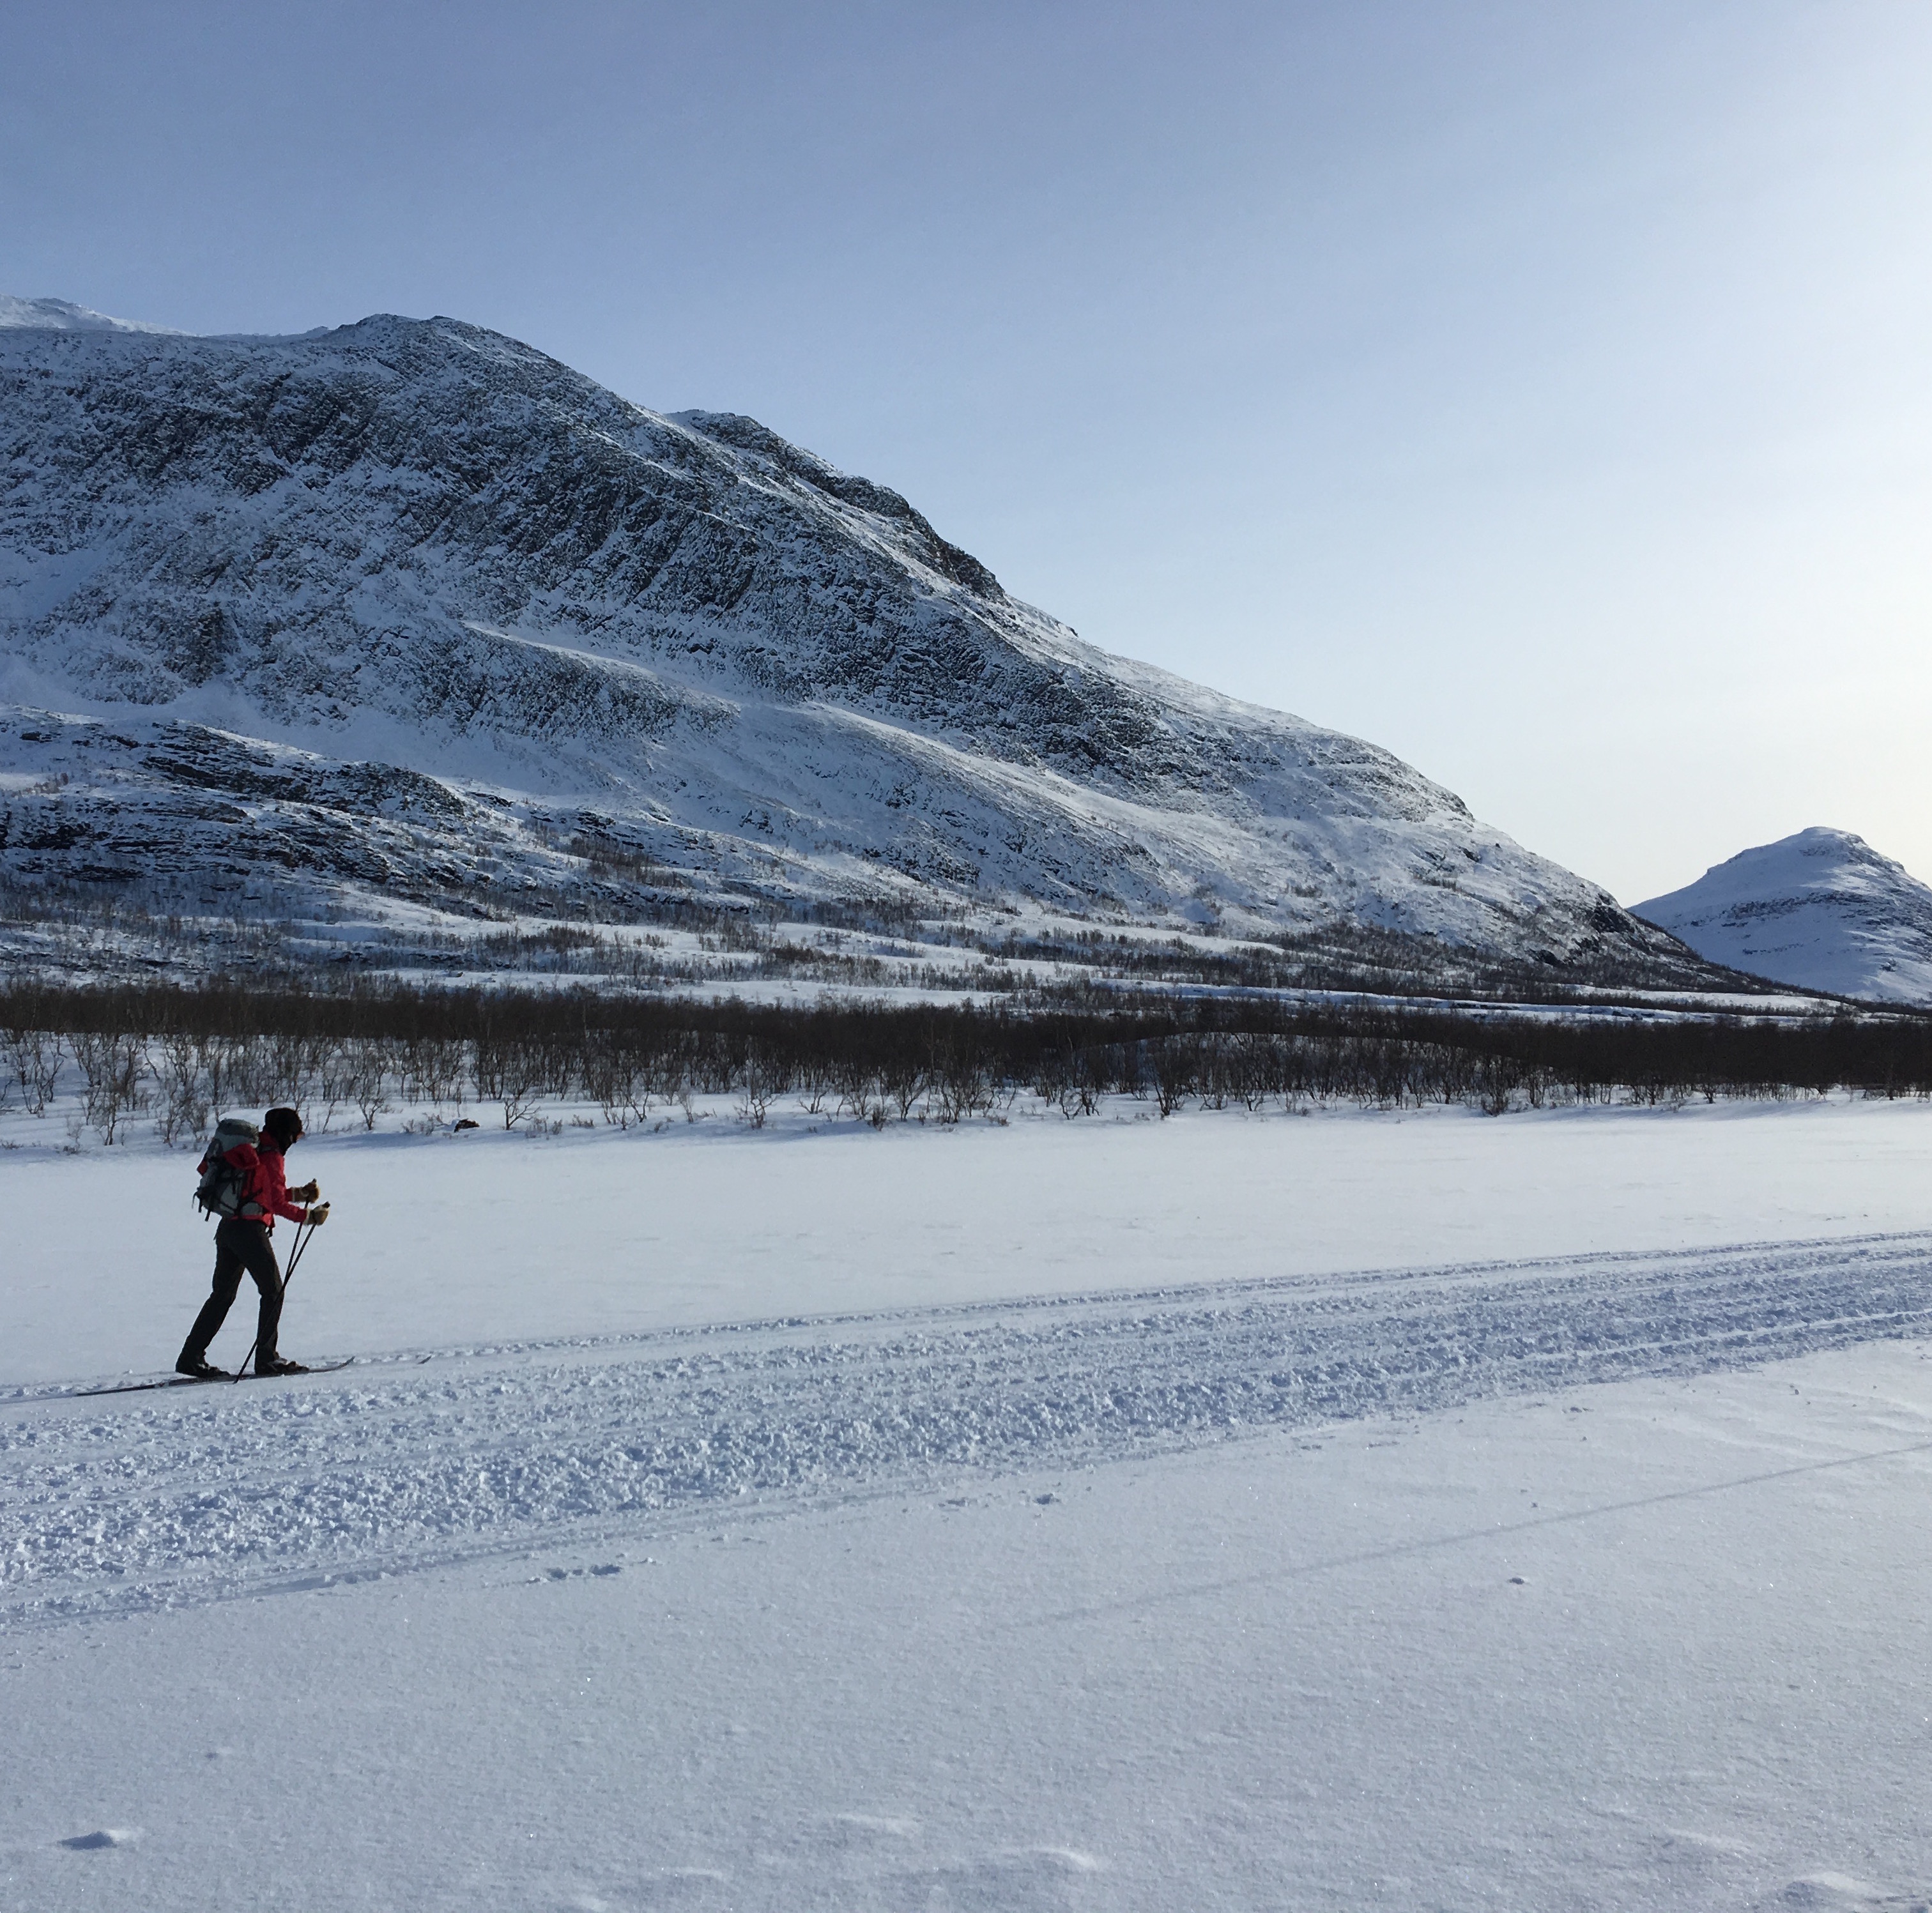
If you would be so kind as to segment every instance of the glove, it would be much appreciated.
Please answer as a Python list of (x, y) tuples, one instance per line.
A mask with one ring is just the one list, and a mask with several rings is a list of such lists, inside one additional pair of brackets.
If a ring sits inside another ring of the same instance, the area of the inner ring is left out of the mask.
[(309, 1207), (306, 1219), (308, 1225), (313, 1227), (319, 1227), (327, 1220), (329, 1213), (330, 1205), (325, 1203)]
[(307, 1184), (288, 1191), (291, 1198), (313, 1205), (318, 1199), (320, 1193), (318, 1182), (312, 1180)]

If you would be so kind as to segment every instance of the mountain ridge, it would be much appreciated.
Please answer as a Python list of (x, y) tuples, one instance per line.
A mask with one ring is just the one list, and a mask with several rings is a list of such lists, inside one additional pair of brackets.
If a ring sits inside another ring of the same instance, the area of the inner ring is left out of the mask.
[[(572, 814), (635, 855), (713, 892), (784, 907), (872, 893), (1270, 931), (1352, 922), (1571, 966), (1596, 959), (1681, 965), (1684, 952), (1592, 885), (1476, 821), (1460, 798), (1376, 746), (1107, 654), (1010, 594), (896, 491), (839, 470), (741, 414), (638, 407), (532, 347), (459, 320), (384, 316), (286, 338), (200, 338), (107, 324), (0, 326), (0, 694), (13, 707), (0, 733), (14, 775), (0, 865), (21, 880), (125, 878), (166, 855), (210, 883), (246, 877), (242, 849), (206, 856), (181, 844), (185, 790), (207, 800), (168, 727), (232, 739), (194, 746), (231, 772), (230, 807), (267, 829), (276, 822), (235, 753), (310, 753), (323, 796), (386, 765), (438, 784), (454, 811), (417, 791), (393, 821), (438, 842), (438, 893), (513, 910), (548, 831)], [(317, 881), (428, 895), (407, 865), (353, 850), (374, 826), (341, 805), (302, 797), (312, 835), (352, 847), (318, 866)], [(53, 713), (106, 724), (35, 743)]]

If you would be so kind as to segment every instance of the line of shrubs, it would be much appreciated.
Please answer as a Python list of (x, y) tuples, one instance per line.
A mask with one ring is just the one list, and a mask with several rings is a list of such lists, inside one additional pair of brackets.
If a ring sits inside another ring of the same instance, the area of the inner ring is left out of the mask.
[(593, 1103), (613, 1124), (644, 1120), (653, 1108), (728, 1094), (742, 1120), (759, 1126), (779, 1099), (877, 1124), (917, 1117), (946, 1123), (998, 1111), (1028, 1093), (1076, 1117), (1112, 1096), (1144, 1099), (1163, 1117), (1192, 1102), (1210, 1108), (1351, 1102), (1389, 1107), (1460, 1102), (1492, 1112), (1559, 1104), (1783, 1096), (1845, 1090), (1880, 1096), (1932, 1096), (1932, 1016), (1905, 1014), (1808, 1019), (1472, 1015), (1360, 1000), (1318, 1003), (1173, 997), (1078, 1012), (847, 1001), (794, 1006), (562, 991), (470, 991), (236, 981), (200, 988), (166, 985), (0, 988), (0, 1098), (44, 1113), (71, 1068), (87, 1121), (115, 1141), (134, 1117), (150, 1114), (169, 1143), (202, 1135), (216, 1114), (292, 1102), (319, 1127), (358, 1119), (369, 1127), (399, 1103), (441, 1111), (497, 1103), (513, 1126), (550, 1100)]

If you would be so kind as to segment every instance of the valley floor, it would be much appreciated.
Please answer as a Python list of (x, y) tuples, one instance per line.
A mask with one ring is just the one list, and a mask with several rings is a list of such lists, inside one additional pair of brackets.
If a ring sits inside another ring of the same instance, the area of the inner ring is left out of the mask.
[[(16, 1118), (0, 1162), (10, 1240), (0, 1304), (0, 1908), (687, 1909), (1679, 1908), (1932, 1905), (1922, 1777), (1931, 1759), (1932, 1107), (1842, 1102), (1520, 1115), (1223, 1114), (872, 1132), (788, 1117), (775, 1128), (316, 1138), (295, 1159), (340, 1205), (290, 1290), (286, 1348), (358, 1357), (336, 1375), (76, 1399), (72, 1386), (166, 1366), (206, 1280), (181, 1153), (47, 1149)], [(245, 1296), (215, 1354), (236, 1359), (253, 1329)]]

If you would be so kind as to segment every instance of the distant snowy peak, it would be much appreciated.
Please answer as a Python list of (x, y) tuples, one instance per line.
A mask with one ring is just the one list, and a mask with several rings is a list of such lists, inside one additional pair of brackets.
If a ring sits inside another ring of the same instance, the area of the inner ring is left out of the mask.
[(1707, 959), (1780, 982), (1880, 1001), (1932, 1004), (1932, 889), (1850, 832), (1814, 826), (1772, 844), (1744, 850), (1682, 889), (1633, 906), (1634, 914), (1670, 931)]
[(170, 328), (113, 317), (65, 301), (50, 298), (32, 299), (0, 293), (0, 328), (50, 330), (153, 334), (172, 337), (186, 336)]

